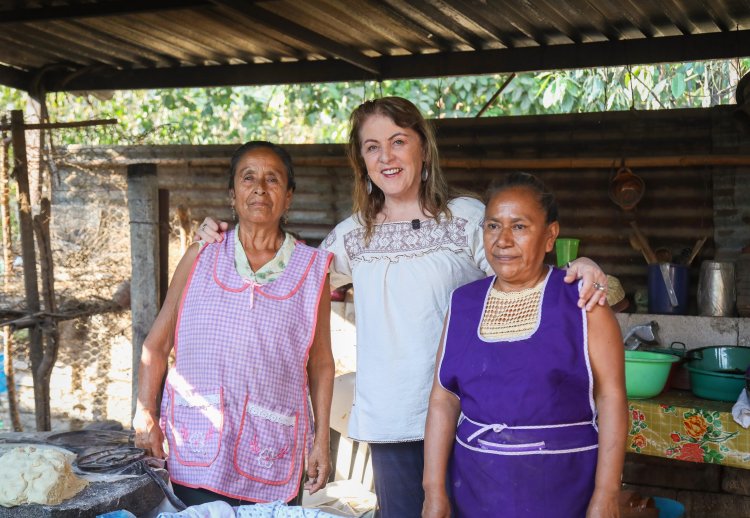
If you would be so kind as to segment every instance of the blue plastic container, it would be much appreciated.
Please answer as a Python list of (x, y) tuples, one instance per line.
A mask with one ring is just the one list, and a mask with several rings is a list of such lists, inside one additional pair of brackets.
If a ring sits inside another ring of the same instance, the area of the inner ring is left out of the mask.
[(659, 511), (659, 518), (680, 518), (684, 516), (685, 510), (684, 505), (675, 500), (661, 497), (653, 497), (654, 502), (656, 507)]
[(686, 265), (674, 264), (671, 263), (667, 265), (668, 271), (668, 277), (673, 288), (677, 299), (677, 306), (672, 306), (668, 293), (664, 277), (663, 277), (659, 264), (654, 264), (648, 265), (648, 307), (649, 313), (656, 314), (669, 314), (682, 315), (687, 314), (688, 307), (689, 283), (689, 270)]
[(104, 514), (97, 515), (97, 518), (137, 518), (137, 516), (126, 510), (115, 510), (117, 511), (108, 512)]
[(4, 354), (0, 353), (0, 394), (7, 392), (7, 380), (4, 371)]

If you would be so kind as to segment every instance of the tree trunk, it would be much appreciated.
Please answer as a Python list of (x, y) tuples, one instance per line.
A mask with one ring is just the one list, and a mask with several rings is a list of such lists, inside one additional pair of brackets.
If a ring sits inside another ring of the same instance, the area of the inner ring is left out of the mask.
[[(51, 206), (49, 198), (42, 198), (40, 204), (40, 214), (34, 217), (34, 229), (36, 234), (40, 257), (42, 293), (47, 313), (57, 313), (54, 289), (53, 263), (50, 243), (49, 226), (51, 215)], [(41, 384), (40, 391), (44, 400), (46, 419), (45, 425), (47, 430), (51, 429), (50, 392), (49, 390), (52, 371), (57, 359), (59, 344), (59, 334), (57, 320), (51, 317), (46, 317), (42, 326), (44, 340), (43, 347), (42, 359), (36, 370), (36, 381)]]

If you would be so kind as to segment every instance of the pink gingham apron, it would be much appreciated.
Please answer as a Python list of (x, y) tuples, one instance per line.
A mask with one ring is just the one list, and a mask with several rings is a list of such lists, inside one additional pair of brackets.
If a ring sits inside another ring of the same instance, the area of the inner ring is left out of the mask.
[(312, 421), (308, 400), (306, 365), (315, 330), (317, 310), (331, 255), (325, 251), (297, 244), (286, 268), (278, 279), (263, 285), (248, 282), (237, 274), (234, 263), (235, 232), (231, 231), (223, 242), (205, 246), (196, 260), (182, 297), (175, 334), (175, 365), (168, 373), (162, 404), (162, 423), (169, 446), (168, 466), (171, 479), (181, 485), (204, 488), (231, 497), (255, 502), (288, 501), (297, 495), (306, 451), (311, 441)]

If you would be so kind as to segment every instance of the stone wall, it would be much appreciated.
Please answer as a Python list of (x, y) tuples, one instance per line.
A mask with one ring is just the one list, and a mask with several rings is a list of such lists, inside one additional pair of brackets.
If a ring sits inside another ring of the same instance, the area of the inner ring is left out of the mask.
[(673, 499), (683, 504), (686, 510), (685, 518), (737, 518), (750, 517), (750, 470), (710, 464), (702, 464), (635, 454), (627, 454), (623, 478), (625, 488), (634, 490), (645, 496), (658, 496)]

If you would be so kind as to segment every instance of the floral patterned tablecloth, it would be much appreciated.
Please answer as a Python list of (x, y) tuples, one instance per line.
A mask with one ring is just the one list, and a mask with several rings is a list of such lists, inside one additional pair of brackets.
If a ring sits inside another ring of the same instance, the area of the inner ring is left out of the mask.
[(643, 400), (629, 400), (630, 424), (627, 451), (662, 457), (694, 462), (711, 463), (750, 469), (750, 429), (745, 429), (735, 422), (731, 413), (732, 403), (719, 402), (697, 398), (689, 392), (671, 391), (651, 399)]

